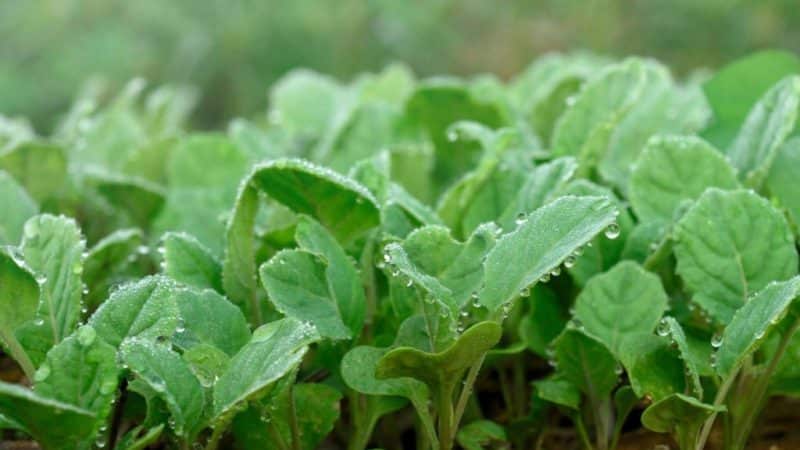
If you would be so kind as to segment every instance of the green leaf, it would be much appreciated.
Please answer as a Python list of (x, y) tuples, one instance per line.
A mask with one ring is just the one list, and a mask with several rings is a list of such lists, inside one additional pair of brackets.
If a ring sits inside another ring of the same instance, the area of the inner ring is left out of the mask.
[(213, 134), (198, 134), (182, 139), (173, 150), (167, 163), (167, 176), (169, 181), (166, 203), (155, 225), (156, 231), (184, 231), (193, 235), (216, 254), (220, 255), (226, 230), (225, 216), (236, 198), (239, 181), (246, 173), (248, 161), (245, 155), (224, 136)]
[[(19, 340), (16, 334), (20, 327), (34, 319), (39, 302), (39, 287), (31, 270), (14, 252), (12, 248), (0, 247), (0, 340), (8, 354), (17, 361), (28, 377), (32, 376), (35, 368), (30, 356)], [(31, 325), (36, 325), (37, 321)], [(42, 320), (41, 325), (45, 324)]]
[(303, 135), (318, 136), (326, 129), (337, 111), (342, 96), (341, 89), (332, 78), (308, 70), (301, 69), (291, 71), (272, 86), (270, 93), (270, 120), (282, 126), (290, 132)]
[(485, 448), (495, 442), (505, 443), (508, 439), (504, 428), (496, 423), (488, 420), (477, 420), (462, 427), (458, 432), (456, 436), (457, 442), (466, 450), (480, 450)]
[(149, 248), (142, 245), (143, 235), (140, 229), (121, 229), (113, 232), (96, 243), (89, 251), (84, 261), (83, 281), (89, 290), (84, 299), (87, 308), (91, 309), (96, 307), (107, 298), (110, 287), (119, 283), (129, 281), (135, 277), (145, 275), (138, 265), (134, 264), (139, 258), (144, 258), (149, 252)]
[(575, 410), (579, 410), (581, 405), (581, 392), (576, 385), (564, 378), (559, 376), (554, 376), (547, 378), (534, 381), (533, 384), (536, 395), (540, 398), (554, 404)]
[(179, 232), (169, 232), (164, 235), (162, 240), (164, 264), (163, 272), (177, 281), (194, 287), (212, 289), (218, 292), (222, 292), (221, 265), (209, 249), (207, 248), (193, 236), (187, 233)]
[(676, 393), (659, 400), (650, 405), (643, 413), (641, 419), (643, 425), (650, 430), (662, 433), (674, 433), (678, 435), (678, 439), (682, 448), (691, 448), (690, 445), (695, 445), (695, 441), (702, 425), (712, 414), (724, 411), (724, 407), (716, 407), (706, 404), (695, 398), (678, 393)]
[(96, 421), (95, 415), (90, 411), (42, 396), (21, 386), (0, 382), (0, 413), (23, 427), (25, 431), (35, 438), (40, 445), (46, 450), (57, 450), (67, 448), (81, 448), (80, 444), (92, 435)]
[(468, 87), (459, 82), (442, 79), (434, 79), (417, 85), (415, 90), (406, 102), (405, 115), (410, 118), (423, 129), (434, 144), (436, 159), (433, 176), (439, 186), (444, 186), (464, 172), (474, 163), (477, 156), (476, 146), (472, 143), (459, 140), (451, 141), (448, 137), (446, 131), (449, 126), (458, 121), (470, 120), (494, 128), (500, 125), (502, 121), (497, 105), (480, 98), (470, 91)]
[(630, 200), (635, 213), (642, 222), (656, 221), (671, 222), (679, 205), (686, 200), (695, 200), (709, 187), (717, 187), (723, 189), (735, 189), (738, 185), (735, 171), (720, 153), (710, 145), (701, 139), (693, 136), (658, 136), (650, 139), (633, 170), (630, 181)]
[(564, 196), (536, 210), (515, 230), (502, 236), (487, 257), (485, 264), (485, 283), (479, 295), (479, 301), (491, 311), (497, 310), (500, 306), (513, 300), (523, 290), (538, 282), (541, 277), (557, 267), (578, 248), (584, 245), (614, 222), (616, 216), (613, 204), (607, 199), (600, 197), (582, 197)]
[(532, 289), (528, 301), (530, 309), (520, 322), (519, 334), (530, 350), (542, 357), (546, 356), (548, 346), (563, 330), (567, 322), (566, 308), (552, 291), (539, 285)]
[(379, 223), (380, 215), (376, 201), (370, 192), (360, 184), (331, 170), (297, 159), (280, 159), (257, 165), (241, 187), (226, 235), (227, 239), (225, 258), (223, 264), (223, 283), (226, 292), (233, 301), (245, 309), (251, 321), (260, 322), (256, 299), (256, 265), (253, 241), (255, 216), (258, 210), (258, 192), (263, 191), (273, 199), (298, 213), (310, 215), (323, 225), (339, 242), (346, 244), (356, 239), (365, 232)]
[(486, 321), (474, 325), (468, 329), (448, 348), (438, 353), (431, 353), (410, 347), (398, 347), (385, 354), (378, 363), (376, 370), (376, 377), (380, 379), (403, 377), (411, 377), (421, 380), (434, 390), (442, 386), (457, 382), (466, 370), (482, 358), (484, 354), (499, 342), (503, 330), (496, 322)]
[(677, 271), (693, 294), (692, 299), (720, 323), (728, 323), (736, 310), (743, 305), (751, 294), (759, 290), (772, 280), (785, 280), (797, 272), (798, 259), (793, 237), (784, 217), (765, 200), (750, 191), (724, 191), (710, 187), (677, 224), (675, 232), (675, 255), (677, 259)]
[(792, 76), (781, 81), (772, 88), (761, 98), (748, 115), (739, 133), (727, 150), (727, 154), (733, 165), (739, 170), (740, 176), (747, 185), (759, 190), (768, 174), (779, 149), (796, 125), (800, 103), (800, 76)]
[(67, 160), (64, 151), (60, 146), (46, 142), (30, 141), (19, 145), (6, 152), (0, 151), (0, 171), (6, 171), (22, 184), (34, 199), (40, 203), (61, 195), (67, 178)]
[(151, 224), (164, 205), (165, 201), (165, 193), (162, 187), (142, 178), (123, 175), (114, 175), (103, 172), (87, 172), (88, 183), (96, 189), (100, 196), (106, 200), (114, 209), (120, 218), (125, 218), (124, 222), (143, 229), (149, 229)]
[(102, 339), (117, 348), (126, 337), (139, 337), (145, 339), (152, 339), (171, 336), (178, 326), (179, 312), (174, 296), (179, 287), (174, 281), (162, 276), (152, 276), (122, 286), (112, 292), (110, 296), (96, 311), (91, 317), (88, 322)]
[(330, 139), (325, 139), (315, 151), (315, 160), (324, 162), (326, 166), (344, 173), (358, 161), (372, 156), (381, 149), (390, 147), (398, 138), (398, 125), (401, 117), (399, 108), (382, 103), (366, 103), (355, 106), (348, 116), (331, 134)]
[(26, 262), (33, 270), (40, 285), (41, 294), (36, 319), (45, 322), (35, 334), (39, 334), (47, 344), (45, 348), (35, 348), (34, 353), (44, 353), (53, 345), (60, 342), (75, 329), (81, 315), (83, 283), (81, 277), (83, 270), (83, 253), (85, 249), (85, 243), (77, 224), (73, 219), (45, 214), (33, 217), (24, 226), (24, 236), (20, 248)]
[(585, 328), (587, 332), (601, 342), (619, 359), (624, 339), (632, 333), (653, 332), (661, 316), (667, 307), (668, 299), (661, 284), (659, 277), (642, 269), (638, 264), (630, 261), (623, 261), (607, 272), (591, 278), (576, 299), (574, 306), (574, 316)]
[(714, 116), (712, 124), (704, 132), (704, 137), (720, 148), (726, 148), (741, 128), (753, 106), (775, 84), (788, 75), (800, 73), (800, 59), (791, 52), (775, 50), (764, 50), (737, 60), (721, 69), (708, 81), (703, 85), (703, 89)]
[(463, 243), (454, 240), (447, 228), (440, 226), (431, 226), (420, 228), (411, 233), (402, 243), (394, 243), (386, 246), (384, 259), (393, 271), (397, 271), (434, 298), (454, 311), (465, 306), (481, 286), (483, 279), (483, 259), (493, 246), (498, 229), (493, 224), (487, 224), (477, 228), (467, 241)]
[(628, 336), (624, 341), (621, 360), (628, 375), (631, 386), (638, 397), (644, 397), (648, 395), (656, 401), (675, 393), (684, 392), (686, 387), (684, 371), (684, 366), (680, 359), (671, 349), (668, 340), (646, 332)]
[(264, 325), (255, 331), (251, 339), (231, 360), (228, 369), (219, 379), (215, 385), (213, 396), (213, 417), (216, 422), (228, 420), (244, 402), (257, 397), (268, 389), (278, 380), (299, 364), (310, 343), (319, 340), (319, 336), (314, 327), (291, 318), (287, 318)]
[(629, 59), (622, 62), (605, 68), (597, 75), (585, 84), (573, 103), (560, 117), (553, 132), (551, 147), (555, 156), (575, 156), (579, 162), (581, 174), (588, 174), (604, 156), (615, 126), (622, 120), (643, 93), (650, 68), (647, 62), (639, 59)]
[(618, 382), (617, 369), (617, 362), (606, 346), (599, 341), (578, 329), (567, 327), (564, 331), (554, 342), (558, 373), (580, 390), (595, 401), (605, 398), (609, 395)]
[(0, 244), (14, 244), (18, 243), (22, 236), (24, 223), (38, 212), (38, 205), (29, 195), (9, 174), (4, 171), (0, 170), (0, 204), (5, 206), (3, 213), (0, 217)]
[[(289, 409), (290, 401), (294, 403), (300, 442), (294, 448), (299, 448), (305, 450), (313, 450), (319, 448), (320, 444), (333, 429), (335, 422), (339, 419), (342, 394), (334, 388), (323, 384), (305, 383), (298, 383), (281, 390), (279, 394), (271, 399), (269, 408), (264, 408), (264, 418), (269, 421), (269, 426), (275, 427), (285, 443), (293, 442), (290, 424), (290, 417), (293, 412)], [(263, 449), (282, 449), (267, 433), (262, 433), (261, 444)]]
[(797, 195), (797, 181), (800, 176), (800, 137), (796, 137), (786, 141), (779, 151), (773, 164), (766, 182), (768, 190), (772, 196), (776, 197), (781, 207), (785, 208), (788, 213), (788, 217), (794, 226), (796, 236), (800, 236), (800, 196)]
[(116, 350), (97, 336), (96, 331), (89, 325), (82, 327), (51, 349), (34, 376), (34, 388), (39, 395), (93, 412), (97, 418), (96, 431), (100, 428), (111, 410), (116, 393), (119, 370), (116, 363)]
[(170, 425), (178, 436), (184, 436), (190, 442), (203, 426), (204, 395), (202, 386), (198, 380), (181, 357), (167, 346), (137, 338), (128, 338), (120, 345), (120, 356), (126, 366), (162, 398), (166, 405), (171, 417)]
[(690, 386), (694, 395), (699, 398), (703, 398), (703, 388), (699, 377), (700, 369), (700, 365), (696, 359), (695, 354), (683, 329), (675, 318), (667, 316), (663, 318), (659, 326), (659, 335), (669, 335), (670, 343), (677, 348), (679, 357), (680, 357), (685, 367), (685, 373), (687, 378), (687, 382)]
[(722, 338), (722, 342), (716, 354), (716, 371), (724, 379), (735, 374), (744, 362), (746, 358), (755, 352), (764, 342), (768, 334), (772, 332), (787, 314), (793, 302), (800, 294), (800, 275), (789, 280), (780, 282), (772, 282), (756, 293), (735, 313), (725, 329)]
[(247, 322), (240, 309), (215, 291), (210, 289), (201, 290), (196, 288), (179, 288), (172, 296), (176, 305), (180, 318), (173, 341), (178, 347), (186, 350), (201, 344), (209, 344), (231, 356), (238, 352), (250, 339), (250, 332)]

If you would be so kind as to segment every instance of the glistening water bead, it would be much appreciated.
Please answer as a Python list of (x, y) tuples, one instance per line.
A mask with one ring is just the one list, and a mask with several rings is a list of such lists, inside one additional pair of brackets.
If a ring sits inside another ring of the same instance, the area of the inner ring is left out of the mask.
[(609, 224), (605, 230), (604, 235), (609, 239), (615, 239), (619, 236), (621, 231), (619, 226), (616, 222), (612, 222), (614, 223)]

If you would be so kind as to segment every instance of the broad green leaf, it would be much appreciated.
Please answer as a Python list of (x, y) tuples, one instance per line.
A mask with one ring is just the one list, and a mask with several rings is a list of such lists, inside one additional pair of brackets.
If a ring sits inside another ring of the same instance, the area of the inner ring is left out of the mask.
[(642, 222), (656, 221), (669, 222), (673, 220), (676, 208), (684, 201), (697, 199), (708, 187), (717, 187), (723, 189), (735, 189), (738, 185), (735, 171), (725, 159), (722, 154), (700, 138), (692, 136), (658, 136), (649, 140), (640, 158), (634, 167), (630, 181), (630, 201), (637, 216)]
[(796, 137), (786, 141), (779, 151), (767, 179), (767, 187), (772, 196), (776, 198), (781, 206), (786, 209), (791, 222), (793, 223), (796, 235), (800, 237), (800, 196), (797, 195), (797, 181), (800, 176), (800, 137)]
[(51, 349), (34, 376), (34, 386), (36, 394), (93, 412), (98, 420), (95, 430), (99, 429), (110, 412), (115, 398), (118, 381), (118, 371), (115, 349), (97, 337), (96, 331), (89, 325), (82, 327)]
[(330, 139), (325, 139), (315, 151), (315, 160), (324, 162), (326, 166), (341, 172), (346, 172), (352, 165), (358, 161), (372, 156), (383, 148), (390, 148), (398, 138), (398, 125), (400, 117), (399, 108), (381, 103), (365, 103), (355, 107), (344, 122), (334, 130)]
[(319, 336), (314, 327), (291, 318), (287, 318), (264, 325), (255, 331), (250, 341), (231, 359), (228, 369), (219, 379), (215, 385), (213, 396), (213, 416), (215, 421), (224, 421), (229, 419), (245, 401), (257, 397), (300, 363), (310, 343), (319, 340)]
[[(328, 434), (333, 430), (334, 426), (340, 415), (340, 401), (343, 395), (334, 388), (323, 384), (307, 383), (298, 383), (281, 392), (276, 398), (272, 399), (272, 406), (268, 409), (269, 418), (283, 438), (285, 442), (292, 442), (289, 420), (290, 415), (289, 402), (293, 401), (296, 415), (300, 441), (296, 447), (305, 450), (312, 450), (317, 449)], [(280, 449), (279, 445), (268, 438), (264, 449)]]
[(126, 218), (126, 222), (143, 229), (149, 229), (151, 224), (162, 209), (165, 202), (165, 193), (162, 187), (153, 183), (148, 180), (132, 176), (112, 175), (104, 173), (89, 173), (89, 182), (106, 201), (116, 210), (118, 215)]
[[(192, 342), (190, 347), (183, 349), (182, 358), (188, 364), (191, 371), (197, 378), (201, 385), (207, 388), (211, 387), (222, 374), (227, 370), (230, 360), (230, 356), (215, 346), (211, 344), (203, 342)], [(175, 345), (182, 345), (179, 335), (174, 339), (179, 342)]]
[(310, 322), (317, 328), (322, 336), (334, 339), (347, 339), (352, 337), (351, 331), (345, 326), (337, 303), (338, 295), (332, 291), (330, 283), (338, 280), (326, 277), (326, 271), (333, 268), (313, 253), (303, 250), (282, 250), (260, 268), (260, 277), (271, 301), (279, 312), (289, 317)]
[(657, 401), (675, 393), (684, 392), (686, 386), (684, 370), (684, 365), (680, 359), (671, 349), (667, 339), (648, 333), (641, 333), (627, 337), (624, 341), (621, 361), (625, 368), (632, 388), (638, 397), (649, 396)]
[(575, 156), (579, 163), (581, 174), (588, 174), (599, 162), (605, 154), (615, 126), (622, 120), (643, 93), (650, 68), (647, 62), (639, 59), (630, 59), (605, 68), (593, 78), (587, 81), (573, 103), (561, 116), (555, 125), (551, 145), (554, 156)]
[(751, 295), (773, 280), (784, 280), (797, 273), (798, 258), (793, 237), (784, 217), (764, 199), (749, 191), (724, 191), (710, 187), (677, 223), (675, 234), (675, 255), (677, 259), (677, 271), (693, 294), (692, 299), (720, 323), (728, 323), (737, 309), (742, 306)]
[(46, 450), (57, 450), (67, 448), (80, 448), (81, 443), (88, 438), (92, 438), (96, 422), (96, 418), (93, 412), (48, 398), (17, 385), (0, 382), (0, 413), (20, 425), (28, 433)]
[(84, 261), (83, 281), (88, 289), (84, 299), (87, 308), (94, 308), (107, 298), (109, 290), (113, 285), (129, 281), (135, 277), (144, 275), (144, 273), (136, 263), (137, 259), (146, 257), (150, 250), (142, 244), (143, 240), (143, 233), (137, 229), (121, 229), (113, 232), (96, 243), (89, 251)]
[(617, 208), (619, 213), (615, 221), (619, 227), (619, 236), (614, 239), (609, 239), (602, 235), (596, 237), (584, 246), (581, 247), (565, 260), (565, 267), (575, 282), (582, 286), (595, 275), (610, 269), (620, 260), (627, 238), (633, 227), (633, 219), (625, 204), (619, 200), (612, 190), (585, 179), (578, 179), (570, 182), (558, 191), (553, 193), (552, 196), (570, 195), (587, 196), (599, 196), (608, 198)]
[(505, 443), (508, 439), (504, 428), (497, 423), (487, 420), (478, 420), (462, 426), (456, 436), (457, 442), (466, 450), (480, 450), (492, 445), (492, 443)]
[(122, 168), (125, 163), (147, 140), (147, 131), (130, 108), (122, 107), (120, 108), (111, 108), (80, 122), (88, 126), (78, 127), (78, 134), (73, 145), (68, 147), (71, 166), (79, 169), (102, 170), (116, 171)]
[(319, 223), (306, 216), (301, 216), (296, 226), (295, 239), (299, 247), (322, 257), (326, 263), (325, 275), (329, 286), (329, 291), (332, 296), (343, 323), (348, 329), (351, 336), (355, 338), (359, 336), (364, 322), (366, 301), (360, 277), (354, 262), (337, 242), (333, 235)]
[(695, 445), (696, 438), (704, 422), (714, 413), (724, 411), (724, 407), (716, 408), (697, 399), (680, 393), (676, 393), (659, 400), (649, 406), (642, 415), (641, 420), (643, 425), (650, 430), (662, 433), (675, 433), (682, 449)]
[(708, 122), (709, 111), (699, 87), (694, 85), (686, 86), (677, 86), (664, 68), (651, 63), (647, 72), (646, 88), (637, 102), (616, 127), (610, 140), (607, 152), (598, 169), (603, 179), (622, 192), (627, 194), (630, 175), (633, 168), (633, 164), (638, 158), (650, 138), (658, 134), (693, 134)]
[(85, 249), (85, 242), (75, 220), (62, 216), (58, 217), (46, 214), (33, 217), (25, 224), (24, 235), (20, 248), (26, 262), (33, 270), (40, 285), (41, 296), (37, 313), (37, 320), (42, 320), (43, 324), (38, 333), (48, 345), (44, 348), (36, 348), (34, 353), (44, 353), (53, 345), (60, 342), (75, 329), (81, 315), (83, 283), (81, 277), (83, 270), (83, 253)]
[(434, 144), (436, 155), (436, 162), (434, 168), (434, 178), (439, 186), (445, 186), (473, 165), (479, 153), (474, 143), (456, 139), (452, 142), (448, 137), (446, 131), (449, 126), (458, 121), (469, 120), (494, 128), (503, 122), (497, 105), (479, 98), (473, 94), (467, 86), (459, 82), (443, 79), (434, 79), (419, 84), (407, 101), (405, 107), (405, 114), (423, 129)]
[(167, 176), (169, 181), (166, 203), (155, 225), (157, 231), (184, 231), (193, 235), (216, 254), (221, 254), (226, 227), (225, 215), (234, 203), (240, 179), (245, 175), (248, 161), (245, 155), (224, 136), (209, 134), (199, 134), (182, 139), (170, 154), (167, 164)]
[(102, 339), (117, 348), (126, 337), (139, 337), (145, 339), (153, 339), (172, 336), (179, 323), (179, 311), (174, 297), (179, 288), (175, 282), (165, 277), (159, 276), (151, 276), (136, 282), (126, 284), (113, 291), (110, 296), (96, 311), (91, 317), (88, 322)]
[(576, 385), (564, 378), (557, 376), (534, 381), (533, 385), (536, 395), (540, 398), (554, 404), (575, 410), (579, 410), (581, 405), (581, 392)]
[(411, 377), (421, 380), (434, 390), (457, 382), (466, 370), (481, 359), (485, 353), (497, 344), (501, 338), (502, 328), (495, 322), (488, 321), (476, 324), (468, 329), (448, 348), (438, 353), (429, 353), (412, 347), (398, 347), (386, 353), (379, 361), (376, 370), (376, 377), (380, 379), (403, 377)]
[(184, 436), (189, 442), (202, 427), (204, 404), (204, 396), (203, 389), (200, 383), (180, 356), (165, 345), (158, 344), (152, 341), (134, 338), (124, 340), (120, 347), (120, 356), (125, 365), (161, 397), (169, 410), (171, 418), (170, 425), (178, 436)]
[(0, 169), (0, 204), (4, 205), (4, 210), (2, 215), (0, 215), (0, 244), (7, 244), (16, 245), (22, 237), (24, 223), (38, 212), (38, 205), (20, 185), (7, 173)]
[(607, 272), (598, 275), (590, 279), (576, 299), (574, 306), (574, 316), (585, 328), (587, 332), (601, 342), (619, 359), (624, 339), (634, 333), (653, 332), (661, 316), (667, 307), (668, 299), (658, 276), (647, 272), (634, 262), (623, 261)]
[(60, 146), (46, 142), (30, 141), (19, 145), (6, 152), (0, 151), (0, 170), (4, 170), (14, 177), (30, 194), (37, 202), (42, 203), (53, 197), (57, 197), (62, 194), (67, 177), (67, 161), (64, 151)]
[(342, 96), (342, 90), (332, 78), (310, 71), (301, 69), (291, 71), (272, 86), (270, 93), (270, 120), (274, 123), (278, 124), (292, 133), (314, 137), (321, 135), (328, 126), (337, 112)]
[(163, 272), (177, 281), (194, 287), (212, 289), (222, 293), (221, 265), (212, 252), (190, 234), (181, 232), (168, 232), (162, 238), (163, 257), (164, 263)]
[(223, 286), (231, 299), (245, 309), (251, 321), (259, 322), (256, 298), (256, 267), (254, 245), (254, 223), (258, 208), (258, 192), (263, 191), (271, 198), (298, 213), (311, 215), (341, 242), (346, 244), (356, 239), (365, 232), (379, 223), (380, 217), (376, 200), (364, 186), (331, 170), (297, 159), (280, 159), (257, 165), (241, 187), (226, 234), (227, 240), (223, 271)]
[(739, 175), (747, 185), (756, 189), (760, 189), (769, 172), (778, 151), (785, 140), (792, 132), (796, 125), (800, 103), (800, 76), (792, 76), (781, 81), (772, 88), (761, 98), (748, 115), (740, 131), (728, 149), (727, 154), (733, 166), (739, 170)]
[(612, 354), (604, 344), (579, 329), (567, 327), (564, 331), (554, 342), (558, 373), (594, 401), (598, 401), (609, 395), (618, 382), (617, 363)]
[(778, 325), (787, 314), (793, 302), (800, 294), (800, 275), (788, 280), (772, 282), (756, 293), (735, 313), (726, 327), (722, 336), (722, 342), (716, 354), (716, 371), (723, 379), (734, 375), (744, 362), (746, 358), (755, 352), (764, 343), (765, 339)]
[(201, 290), (196, 288), (179, 288), (172, 296), (177, 307), (180, 318), (173, 341), (178, 346), (185, 350), (201, 344), (209, 344), (231, 356), (247, 343), (250, 338), (250, 332), (247, 322), (240, 309), (212, 289)]
[(39, 301), (39, 287), (32, 272), (19, 257), (15, 257), (12, 249), (5, 247), (0, 247), (0, 337), (4, 350), (19, 363), (28, 376), (31, 376), (35, 368), (28, 354), (15, 335), (15, 331), (21, 326), (34, 319)]
[(601, 197), (582, 197), (564, 196), (534, 211), (526, 219), (516, 230), (502, 236), (486, 258), (485, 267), (485, 283), (479, 295), (480, 302), (492, 311), (513, 300), (522, 291), (539, 281), (541, 277), (556, 268), (579, 247), (583, 246), (595, 236), (614, 223), (617, 211), (609, 200)]
[(800, 59), (791, 52), (775, 50), (764, 50), (734, 61), (721, 69), (708, 81), (703, 85), (703, 89), (714, 116), (713, 121), (702, 135), (719, 148), (726, 148), (741, 128), (748, 114), (756, 103), (769, 89), (786, 76), (800, 73)]
[(481, 286), (483, 279), (483, 259), (493, 246), (498, 229), (495, 225), (487, 224), (477, 228), (467, 242), (461, 243), (452, 238), (448, 229), (441, 226), (431, 226), (420, 228), (413, 232), (401, 243), (390, 244), (385, 248), (384, 259), (391, 269), (402, 275), (434, 298), (454, 311), (465, 306), (471, 297)]

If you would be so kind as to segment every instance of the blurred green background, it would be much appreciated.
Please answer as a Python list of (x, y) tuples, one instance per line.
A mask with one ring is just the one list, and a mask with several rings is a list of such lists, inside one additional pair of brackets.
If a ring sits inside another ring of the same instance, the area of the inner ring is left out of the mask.
[(448, 73), (464, 75), (491, 71), (506, 79), (519, 71), (538, 55), (553, 50), (586, 49), (615, 56), (632, 54), (657, 57), (681, 75), (694, 68), (715, 67), (759, 48), (777, 47), (800, 52), (800, 5), (797, 0), (488, 0), (343, 0), (331, 1), (309, 0), (269, 1), (239, 0), (4, 0), (0, 2), (0, 114), (29, 117), (39, 131), (47, 133), (88, 78), (101, 76), (113, 91), (136, 75), (156, 84), (169, 82), (188, 83), (200, 89), (200, 104), (192, 120), (200, 127), (218, 126), (232, 117), (264, 111), (268, 86), (293, 67), (304, 66), (346, 79), (361, 71), (377, 69), (394, 60), (406, 61), (420, 76)]

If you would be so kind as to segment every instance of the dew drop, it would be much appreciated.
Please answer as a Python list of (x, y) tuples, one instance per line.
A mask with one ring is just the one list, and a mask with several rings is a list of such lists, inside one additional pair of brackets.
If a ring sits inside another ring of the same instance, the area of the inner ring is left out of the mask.
[(469, 317), (469, 312), (465, 310), (460, 312), (460, 316), (465, 318)]
[(410, 278), (408, 278), (405, 284), (406, 287), (412, 287), (413, 283), (413, 280)]
[(564, 266), (569, 269), (570, 268), (571, 268), (575, 265), (576, 261), (576, 260), (575, 256), (571, 255), (565, 258), (564, 262)]
[(525, 287), (527, 288), (523, 288), (520, 292), (520, 297), (526, 298), (530, 296), (531, 292), (530, 287)]
[(754, 337), (756, 340), (760, 340), (764, 337), (765, 333), (765, 330), (762, 328), (755, 333)]
[(183, 320), (179, 320), (175, 329), (176, 333), (182, 333), (186, 330), (184, 321)]
[(149, 247), (148, 247), (144, 245), (141, 245), (137, 247), (137, 253), (141, 255), (147, 255), (150, 251)]
[(711, 341), (711, 346), (716, 349), (720, 347), (722, 347), (721, 346), (723, 342), (723, 338), (721, 334), (717, 333), (712, 336)]
[(546, 273), (540, 277), (539, 281), (542, 283), (546, 283), (550, 281), (551, 277), (550, 273)]
[(44, 319), (42, 318), (36, 318), (33, 322), (35, 326), (40, 326), (44, 325)]
[(41, 285), (46, 283), (47, 281), (47, 276), (43, 274), (40, 274), (36, 276), (36, 282)]
[(517, 216), (515, 222), (518, 225), (522, 225), (526, 220), (526, 215), (524, 212), (520, 212)]
[(619, 376), (620, 376), (623, 374), (624, 370), (621, 364), (617, 363), (614, 370), (616, 375)]
[(578, 257), (584, 254), (584, 248), (581, 246), (580, 246), (573, 251), (572, 255), (577, 258)]
[(34, 382), (41, 382), (47, 379), (51, 372), (50, 366), (47, 364), (42, 364), (39, 368), (34, 374)]
[(94, 341), (96, 337), (96, 331), (90, 326), (86, 326), (79, 329), (77, 333), (77, 336), (79, 344), (85, 347), (90, 346)]
[(550, 271), (550, 275), (554, 277), (556, 277), (560, 275), (561, 273), (561, 268), (559, 267), (555, 267)]
[(457, 141), (459, 136), (457, 131), (453, 130), (451, 130), (447, 132), (447, 137), (448, 141), (453, 142)]
[(656, 331), (659, 336), (664, 337), (670, 334), (670, 327), (667, 319), (666, 318), (662, 318), (658, 324)]
[(604, 233), (607, 238), (610, 239), (616, 239), (620, 234), (620, 228), (618, 224), (616, 223), (611, 223), (606, 229)]

